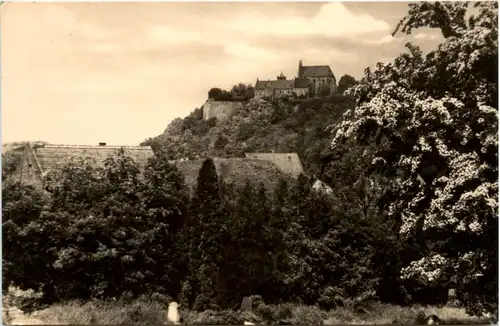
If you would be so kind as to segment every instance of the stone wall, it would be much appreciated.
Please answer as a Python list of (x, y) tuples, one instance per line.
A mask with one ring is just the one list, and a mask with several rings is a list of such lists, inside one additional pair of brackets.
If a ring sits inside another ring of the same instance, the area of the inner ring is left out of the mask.
[(273, 90), (271, 88), (268, 88), (260, 90), (255, 90), (255, 98), (272, 97), (273, 95)]
[(304, 88), (282, 89), (276, 89), (275, 88), (274, 93), (272, 88), (267, 88), (263, 90), (256, 90), (255, 93), (255, 98), (259, 98), (268, 97), (274, 99), (286, 97), (293, 97), (294, 95), (299, 96), (308, 96), (309, 89), (308, 88)]
[(215, 116), (219, 120), (223, 120), (231, 117), (237, 114), (238, 110), (244, 106), (241, 102), (229, 101), (215, 101), (208, 99), (203, 106), (203, 119), (207, 120)]
[(336, 92), (337, 88), (336, 81), (334, 78), (328, 77), (308, 77), (308, 78), (311, 82), (312, 86), (312, 90), (313, 94), (310, 95), (313, 97), (318, 97), (322, 86), (325, 85), (329, 87), (330, 91), (330, 95), (334, 94)]
[(309, 89), (305, 88), (294, 88), (294, 91), (297, 96), (308, 96), (308, 93)]

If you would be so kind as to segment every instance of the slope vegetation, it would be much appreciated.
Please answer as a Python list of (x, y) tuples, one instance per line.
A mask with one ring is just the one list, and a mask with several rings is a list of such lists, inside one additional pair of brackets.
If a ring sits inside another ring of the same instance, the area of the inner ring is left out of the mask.
[(336, 124), (347, 110), (354, 108), (355, 102), (353, 98), (340, 95), (335, 95), (331, 97), (302, 100), (279, 101), (275, 103), (263, 100), (254, 99), (244, 102), (243, 108), (234, 116), (229, 119), (221, 121), (213, 118), (206, 121), (202, 119), (203, 114), (202, 109), (196, 109), (188, 116), (183, 119), (179, 118), (170, 123), (163, 134), (156, 137), (147, 139), (143, 144), (151, 145), (155, 151), (163, 151), (172, 159), (181, 159), (186, 158), (193, 159), (207, 156), (226, 157), (244, 157), (244, 152), (298, 152), (307, 174), (316, 174), (320, 172), (322, 164), (321, 159), (326, 156), (331, 140), (331, 134), (327, 127)]

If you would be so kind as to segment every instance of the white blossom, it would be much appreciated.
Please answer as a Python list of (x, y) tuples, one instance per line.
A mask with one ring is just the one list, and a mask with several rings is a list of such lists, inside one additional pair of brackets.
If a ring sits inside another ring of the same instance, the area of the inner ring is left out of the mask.
[[(361, 83), (349, 89), (346, 93), (359, 98), (362, 94), (365, 101), (358, 106), (351, 117), (334, 127), (333, 148), (346, 138), (357, 139), (359, 131), (374, 123), (374, 134), (377, 127), (405, 144), (409, 150), (392, 161), (384, 160), (385, 165), (394, 167), (402, 172), (399, 192), (411, 191), (410, 199), (403, 198), (390, 203), (387, 210), (390, 216), (400, 215), (402, 222), (400, 234), (408, 234), (414, 230), (418, 221), (423, 219), (423, 229), (433, 228), (440, 230), (451, 229), (458, 233), (463, 232), (480, 235), (487, 231), (489, 221), (498, 218), (498, 180), (490, 179), (498, 173), (497, 166), (493, 162), (498, 150), (498, 108), (491, 106), (497, 104), (497, 80), (486, 78), (482, 67), (496, 65), (492, 58), (498, 58), (498, 42), (497, 9), (487, 10), (485, 4), (478, 14), (472, 17), (467, 27), (453, 26), (453, 33), (434, 51), (425, 56), (413, 45), (408, 45), (409, 53), (403, 54), (390, 63), (379, 63), (375, 69), (367, 71)], [(462, 282), (468, 282), (483, 275), (486, 268), (486, 255), (479, 251), (461, 254), (452, 259), (435, 253), (412, 263), (401, 271), (403, 277), (423, 276), (430, 282), (438, 281), (446, 267), (465, 267), (468, 272)], [(424, 167), (435, 167), (435, 173), (425, 185), (416, 186), (417, 179), (422, 179)], [(378, 164), (383, 158), (376, 156), (372, 158), (372, 164)], [(483, 271), (478, 269), (476, 261), (481, 261)], [(429, 86), (440, 82), (445, 83), (434, 87)], [(429, 203), (422, 210), (421, 203)], [(440, 93), (440, 86), (447, 90)], [(406, 139), (404, 135), (413, 135)]]

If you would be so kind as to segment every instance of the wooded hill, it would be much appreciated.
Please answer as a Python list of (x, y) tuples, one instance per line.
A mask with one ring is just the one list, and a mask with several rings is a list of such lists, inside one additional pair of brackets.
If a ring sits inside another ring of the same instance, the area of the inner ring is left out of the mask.
[(312, 175), (321, 175), (330, 155), (331, 132), (330, 128), (339, 122), (346, 111), (354, 109), (356, 103), (354, 98), (342, 95), (335, 95), (331, 97), (315, 98), (304, 100), (281, 100), (274, 103), (258, 99), (247, 100), (236, 116), (222, 121), (213, 118), (204, 121), (202, 109), (195, 109), (188, 117), (176, 119), (170, 123), (163, 134), (145, 141), (142, 145), (151, 145), (156, 152), (164, 151), (170, 159), (177, 159), (203, 157), (244, 157), (244, 152), (271, 152), (282, 153), (297, 152), (307, 174)]

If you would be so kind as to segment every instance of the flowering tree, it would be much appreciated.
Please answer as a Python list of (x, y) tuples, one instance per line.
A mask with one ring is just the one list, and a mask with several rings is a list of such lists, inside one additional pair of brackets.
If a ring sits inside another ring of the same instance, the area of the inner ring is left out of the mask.
[[(376, 142), (378, 150), (374, 152), (372, 164), (381, 168), (397, 189), (391, 197), (388, 214), (401, 222), (400, 233), (404, 237), (416, 232), (424, 235), (426, 249), (421, 259), (404, 268), (401, 273), (403, 278), (417, 278), (427, 283), (445, 284), (456, 287), (469, 312), (478, 314), (496, 309), (498, 269), (497, 247), (498, 241), (498, 110), (498, 23), (497, 2), (474, 3), (474, 8), (469, 8), (467, 2), (433, 3), (422, 2), (410, 5), (408, 15), (400, 21), (394, 32), (400, 31), (409, 34), (415, 29), (422, 27), (439, 28), (445, 40), (436, 50), (424, 55), (418, 46), (407, 43), (408, 52), (400, 55), (391, 63), (378, 63), (374, 70), (366, 69), (361, 83), (347, 91), (358, 98), (358, 106), (334, 129), (333, 148), (351, 140), (359, 143)], [(472, 9), (471, 17), (467, 18), (468, 9)]]

